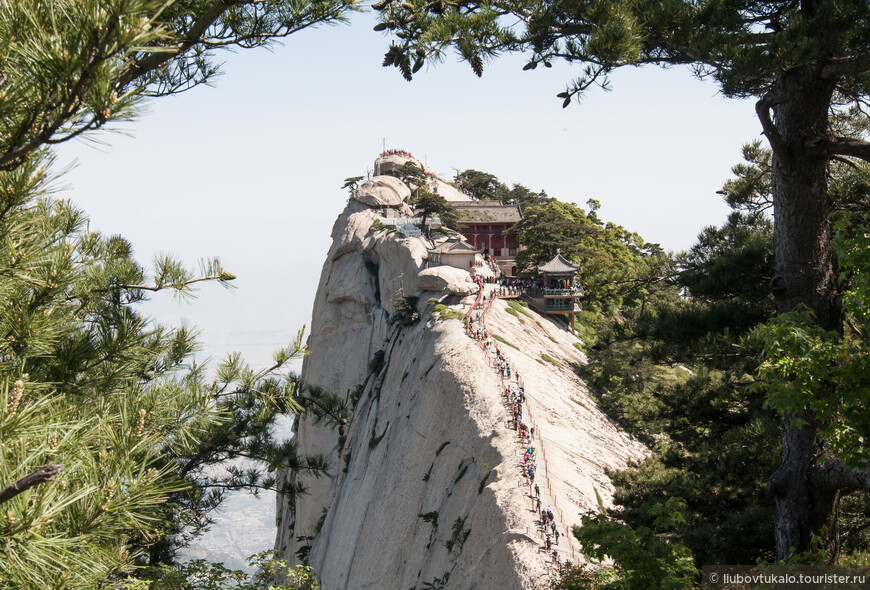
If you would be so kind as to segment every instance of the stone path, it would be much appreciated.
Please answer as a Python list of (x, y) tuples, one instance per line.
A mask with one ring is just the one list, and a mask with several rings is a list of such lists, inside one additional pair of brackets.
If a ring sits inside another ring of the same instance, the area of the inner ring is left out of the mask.
[[(535, 479), (530, 478), (523, 463), (517, 465), (526, 484), (530, 507), (528, 513), (533, 528), (538, 531), (541, 543), (539, 550), (546, 570), (550, 571), (551, 566), (557, 568), (566, 563), (577, 563), (577, 556), (572, 544), (568, 539), (569, 531), (555, 495), (551, 493), (550, 476), (547, 466), (544, 441), (526, 403), (519, 403), (519, 421), (527, 426), (530, 432), (535, 433), (530, 445), (535, 449)], [(497, 348), (509, 367), (511, 362), (497, 344), (489, 335), (486, 325), (486, 316), (497, 297), (498, 285), (484, 283), (477, 299), (466, 314), (468, 335), (476, 340), (482, 353), (487, 356), (488, 364), (499, 374), (501, 389), (498, 394), (503, 400), (510, 421), (514, 421), (511, 391), (525, 389), (522, 377), (517, 375), (514, 369), (508, 378), (507, 371), (498, 371), (499, 359)], [(560, 537), (562, 543), (556, 544), (555, 536), (550, 534), (551, 528), (546, 526), (538, 509), (534, 489), (534, 483), (538, 484), (541, 493), (540, 502), (542, 508), (551, 507)], [(522, 448), (525, 455), (526, 447), (517, 424), (513, 424), (517, 434), (517, 445)], [(478, 338), (474, 333), (479, 329), (486, 337)], [(548, 537), (551, 541), (550, 549), (547, 548)]]

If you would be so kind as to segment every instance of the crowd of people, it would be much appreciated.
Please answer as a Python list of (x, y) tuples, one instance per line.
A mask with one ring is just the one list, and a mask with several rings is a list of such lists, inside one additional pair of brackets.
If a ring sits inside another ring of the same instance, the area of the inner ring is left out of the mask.
[(401, 157), (413, 159), (416, 159), (411, 153), (404, 150), (396, 149), (391, 149), (380, 153), (380, 157), (398, 156)]
[(511, 385), (505, 386), (505, 395), (509, 402), (513, 418), (513, 425), (519, 436), (524, 450), (523, 463), (523, 475), (528, 479), (530, 484), (534, 482), (537, 465), (536, 467), (537, 450), (532, 444), (534, 437), (534, 428), (527, 425), (523, 420), (523, 405), (525, 401), (525, 395), (523, 386)]
[[(525, 292), (545, 289), (543, 282), (539, 280), (509, 278), (502, 273), (498, 273), (494, 276), (489, 276), (481, 277), (482, 281), (487, 284), (496, 286), (495, 292), (498, 297), (516, 297)], [(582, 292), (582, 287), (575, 283), (568, 284), (566, 281), (562, 281), (558, 288), (563, 289)], [(490, 256), (484, 254), (485, 258)]]
[[(526, 400), (525, 388), (519, 373), (494, 340), (486, 327), (485, 316), (489, 306), (494, 299), (509, 293), (518, 286), (506, 281), (505, 277), (500, 278), (473, 276), (480, 289), (480, 294), (467, 317), (467, 326), (470, 336), (476, 340), (488, 356), (492, 354), (492, 364), (500, 378), (506, 405), (510, 407), (511, 416), (510, 425), (516, 432), (523, 449), (522, 476), (526, 478), (530, 493), (534, 485), (533, 503), (540, 519), (538, 523), (545, 542), (541, 548), (557, 569), (563, 566), (562, 559), (558, 551), (554, 546), (558, 545), (560, 534), (552, 507), (542, 508), (540, 487), (535, 481), (538, 451), (534, 444), (536, 435), (535, 428), (525, 423), (523, 410)], [(484, 289), (485, 284), (498, 285), (487, 294)], [(482, 311), (476, 309), (480, 306), (484, 307)]]

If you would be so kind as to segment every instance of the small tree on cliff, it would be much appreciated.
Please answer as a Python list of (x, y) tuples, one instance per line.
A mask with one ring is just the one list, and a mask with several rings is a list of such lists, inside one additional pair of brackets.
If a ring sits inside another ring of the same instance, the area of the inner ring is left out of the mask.
[(457, 172), (454, 178), (454, 183), (469, 192), (478, 199), (483, 200), (501, 200), (504, 193), (507, 192), (507, 187), (500, 182), (496, 176), (492, 174), (471, 169), (468, 169), (461, 172)]
[(448, 227), (452, 229), (457, 229), (460, 224), (459, 214), (455, 207), (442, 196), (422, 188), (417, 190), (412, 198), (412, 203), (419, 212), (421, 219), (421, 224), (426, 237), (430, 238), (430, 230), (427, 220), (434, 216), (439, 216), (442, 226)]
[[(480, 76), (485, 59), (506, 51), (529, 52), (528, 70), (560, 59), (583, 66), (583, 73), (560, 94), (565, 106), (589, 86), (606, 84), (609, 72), (626, 65), (690, 65), (699, 76), (715, 78), (726, 97), (757, 97), (756, 113), (773, 152), (772, 177), (775, 265), (772, 286), (777, 312), (783, 314), (804, 308), (820, 330), (837, 334), (842, 328), (842, 307), (833, 257), (826, 172), (831, 161), (840, 158), (870, 159), (870, 147), (861, 130), (850, 135), (829, 124), (830, 112), (866, 106), (870, 91), (870, 5), (864, 0), (826, 0), (718, 2), (708, 1), (640, 2), (616, 0), (570, 2), (518, 0), (491, 2), (468, 0), (448, 3), (426, 0), (385, 0), (374, 5), (383, 15), (378, 27), (395, 30), (401, 38), (388, 49), (383, 65), (396, 65), (409, 80), (427, 58), (436, 58), (452, 45)], [(777, 504), (777, 553), (779, 560), (809, 548), (812, 535), (827, 531), (825, 547), (832, 561), (838, 556), (837, 515), (840, 490), (870, 487), (870, 475), (866, 464), (845, 466), (840, 457), (832, 457), (821, 434), (829, 421), (842, 417), (819, 414), (807, 403), (781, 407), (783, 423), (783, 461), (768, 484)], [(815, 397), (836, 398), (835, 383), (822, 380), (812, 384)], [(866, 432), (866, 420), (852, 424)]]
[(411, 203), (418, 211), (421, 217), (421, 223), (425, 237), (430, 238), (430, 231), (427, 220), (434, 215), (438, 215), (443, 226), (455, 229), (460, 225), (459, 215), (455, 208), (442, 196), (428, 190), (428, 178), (425, 172), (419, 165), (412, 161), (409, 161), (397, 168), (386, 173), (400, 179), (411, 188)]
[(425, 185), (427, 178), (426, 173), (418, 164), (413, 161), (407, 161), (397, 168), (389, 170), (384, 174), (396, 177), (407, 185), (413, 192)]

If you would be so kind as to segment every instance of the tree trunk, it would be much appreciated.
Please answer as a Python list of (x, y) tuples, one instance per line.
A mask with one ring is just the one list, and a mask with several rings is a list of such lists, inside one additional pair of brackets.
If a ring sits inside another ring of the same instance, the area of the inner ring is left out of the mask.
[[(817, 69), (801, 66), (781, 73), (766, 100), (774, 106), (774, 131), (766, 128), (774, 153), (772, 176), (774, 207), (775, 274), (772, 284), (778, 314), (792, 311), (803, 304), (815, 313), (818, 324), (826, 330), (840, 330), (841, 314), (835, 279), (827, 189), (827, 155), (807, 149), (812, 140), (827, 136), (828, 118), (834, 84), (819, 77)], [(787, 560), (795, 552), (805, 551), (810, 547), (811, 533), (820, 534), (825, 530), (825, 545), (829, 552), (828, 558), (835, 560), (838, 554), (837, 523), (839, 492), (820, 486), (811, 477), (820, 456), (813, 417), (805, 415), (806, 425), (796, 429), (792, 424), (792, 416), (785, 416), (782, 429), (783, 445), (781, 465), (771, 478), (769, 488), (776, 497), (777, 513), (776, 538), (777, 560)]]

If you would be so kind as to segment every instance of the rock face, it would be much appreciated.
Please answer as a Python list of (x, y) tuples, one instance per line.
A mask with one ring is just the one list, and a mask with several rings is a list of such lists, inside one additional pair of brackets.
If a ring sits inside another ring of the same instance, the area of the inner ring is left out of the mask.
[(433, 268), (428, 268), (421, 271), (418, 275), (418, 288), (422, 291), (430, 291), (438, 293), (446, 292), (451, 294), (464, 295), (469, 295), (476, 294), (478, 290), (478, 286), (470, 280), (470, 276), (468, 272), (460, 269), (448, 266), (441, 266)]
[(373, 207), (385, 206), (386, 207), (396, 207), (407, 201), (411, 195), (411, 190), (400, 179), (390, 176), (376, 176), (367, 180), (354, 190), (353, 195), (354, 199)]
[[(492, 366), (492, 356), (467, 335), (463, 323), (436, 302), (464, 315), (475, 299), (465, 270), (424, 269), (427, 244), (422, 238), (402, 238), (395, 230), (370, 230), (377, 214), (353, 199), (335, 223), (315, 302), (308, 355), (303, 366), (302, 381), (349, 400), (353, 408), (341, 430), (305, 414), (296, 424), (300, 452), (329, 454), (331, 476), (318, 479), (304, 473), (282, 475), (290, 482), (304, 485), (309, 491), (292, 502), (279, 499), (276, 548), (292, 562), (306, 553), (325, 590), (437, 588), (534, 588), (544, 582), (550, 570), (532, 508), (530, 488), (521, 474), (522, 453), (515, 432), (509, 427), (502, 382)], [(578, 513), (609, 504), (613, 489), (604, 471), (645, 455), (645, 449), (599, 412), (585, 385), (575, 375), (569, 364), (586, 362), (575, 338), (562, 327), (523, 308), (519, 314), (498, 299), (485, 319), (526, 387), (528, 421), (536, 427), (537, 475), (543, 505), (552, 505), (562, 538), (557, 548), (562, 559), (579, 560), (579, 548), (569, 537), (569, 528), (579, 520)], [(414, 324), (411, 309), (391, 324), (397, 296), (414, 296), (420, 320)]]

